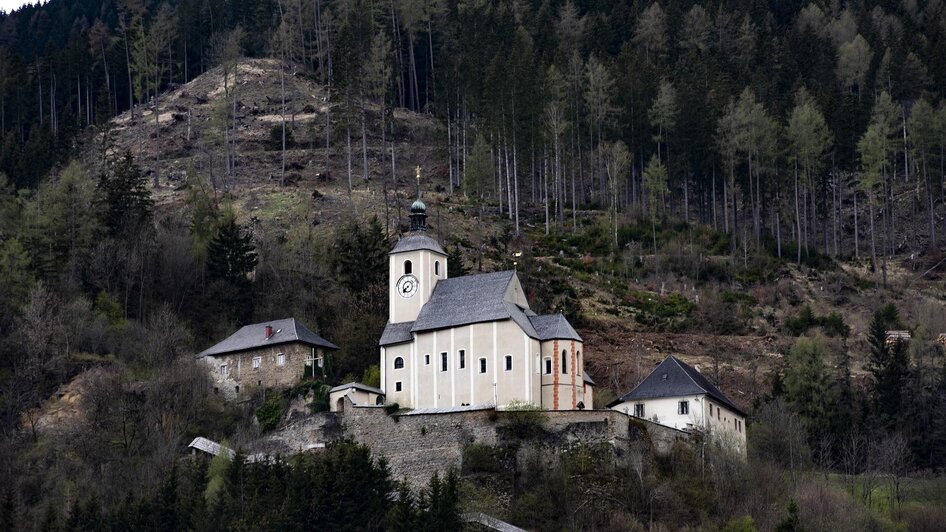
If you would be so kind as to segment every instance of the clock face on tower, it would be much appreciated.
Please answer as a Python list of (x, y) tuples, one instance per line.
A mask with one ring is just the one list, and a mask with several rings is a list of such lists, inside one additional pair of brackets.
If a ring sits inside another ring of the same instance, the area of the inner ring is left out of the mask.
[(401, 277), (396, 284), (396, 288), (399, 295), (404, 298), (410, 298), (417, 292), (418, 286), (418, 282), (417, 278), (409, 274)]

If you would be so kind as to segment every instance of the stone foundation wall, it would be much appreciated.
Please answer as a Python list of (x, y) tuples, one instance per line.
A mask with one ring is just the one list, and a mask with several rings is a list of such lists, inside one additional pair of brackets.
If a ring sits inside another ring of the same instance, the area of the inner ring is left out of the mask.
[(616, 465), (628, 465), (629, 459), (642, 453), (666, 454), (676, 442), (691, 442), (691, 436), (678, 430), (637, 419), (613, 410), (541, 412), (541, 431), (527, 436), (516, 435), (512, 429), (515, 413), (487, 410), (440, 413), (390, 415), (381, 407), (352, 407), (348, 405), (344, 414), (326, 413), (310, 416), (291, 423), (254, 445), (251, 451), (282, 455), (318, 448), (318, 444), (349, 438), (369, 447), (374, 456), (386, 458), (394, 479), (405, 480), (414, 487), (424, 486), (435, 472), (442, 473), (451, 467), (461, 470), (464, 447), (473, 443), (497, 447), (505, 446), (515, 450), (515, 466), (521, 469), (529, 462), (553, 466), (564, 454), (579, 445), (590, 446), (596, 453), (609, 452), (611, 462)]

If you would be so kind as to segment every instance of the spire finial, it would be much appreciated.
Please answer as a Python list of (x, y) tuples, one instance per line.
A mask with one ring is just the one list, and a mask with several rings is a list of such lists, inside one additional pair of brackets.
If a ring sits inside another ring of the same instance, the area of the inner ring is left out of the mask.
[(420, 189), (421, 169), (421, 165), (420, 167), (419, 165), (415, 167), (416, 177), (417, 194), (417, 198), (420, 198)]
[(411, 231), (426, 231), (426, 206), (421, 199), (420, 179), (421, 175), (421, 168), (419, 165), (415, 167), (417, 186), (417, 198), (411, 207), (411, 212), (410, 216), (411, 222)]

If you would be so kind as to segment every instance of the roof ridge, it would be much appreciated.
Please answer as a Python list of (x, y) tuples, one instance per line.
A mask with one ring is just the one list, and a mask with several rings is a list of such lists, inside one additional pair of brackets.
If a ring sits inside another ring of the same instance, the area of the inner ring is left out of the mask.
[(673, 360), (681, 370), (693, 384), (708, 394), (711, 392), (694, 379), (693, 377), (687, 369), (685, 365), (697, 371), (696, 369), (691, 366), (687, 365), (671, 354), (668, 358)]

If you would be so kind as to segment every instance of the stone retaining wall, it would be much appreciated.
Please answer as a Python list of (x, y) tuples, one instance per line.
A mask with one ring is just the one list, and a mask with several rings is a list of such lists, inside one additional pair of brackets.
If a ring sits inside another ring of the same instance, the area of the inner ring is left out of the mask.
[(369, 447), (374, 456), (386, 458), (393, 477), (417, 487), (425, 485), (435, 472), (442, 473), (451, 467), (461, 470), (464, 447), (473, 443), (496, 447), (505, 446), (516, 449), (516, 467), (537, 460), (551, 466), (566, 452), (578, 445), (587, 445), (600, 452), (610, 449), (612, 463), (626, 466), (628, 458), (643, 452), (667, 453), (676, 441), (689, 442), (693, 440), (690, 434), (610, 410), (539, 412), (541, 429), (538, 433), (523, 437), (511, 434), (509, 428), (516, 414), (489, 409), (458, 412), (389, 415), (383, 407), (353, 407), (348, 406), (344, 414), (327, 413), (312, 415), (289, 424), (253, 445), (252, 451), (284, 455), (316, 448), (316, 444), (350, 438)]

